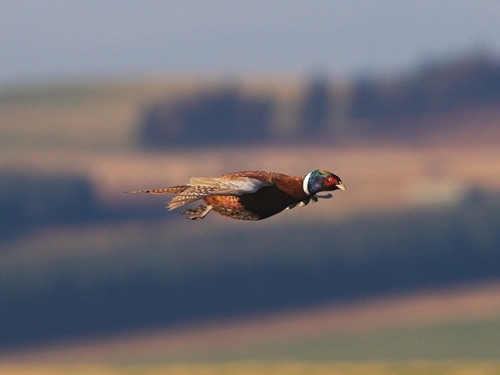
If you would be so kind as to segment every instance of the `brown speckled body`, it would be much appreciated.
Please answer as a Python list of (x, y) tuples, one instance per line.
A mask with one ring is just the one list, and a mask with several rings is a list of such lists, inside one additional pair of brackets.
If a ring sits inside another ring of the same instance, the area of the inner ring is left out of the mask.
[(292, 204), (296, 204), (308, 198), (302, 188), (303, 178), (295, 176), (290, 176), (278, 173), (251, 171), (246, 172), (239, 172), (223, 175), (222, 178), (249, 177), (272, 183), (274, 186), (264, 187), (254, 193), (237, 196), (211, 196), (204, 198), (205, 203), (212, 206), (213, 210), (224, 216), (242, 220), (259, 220), (267, 218), (282, 211)]

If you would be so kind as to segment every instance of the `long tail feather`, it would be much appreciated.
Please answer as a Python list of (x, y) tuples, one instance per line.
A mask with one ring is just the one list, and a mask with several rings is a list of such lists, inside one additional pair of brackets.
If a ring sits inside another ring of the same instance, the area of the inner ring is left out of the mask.
[(161, 195), (162, 194), (180, 194), (189, 188), (189, 186), (175, 186), (173, 187), (166, 188), (152, 189), (147, 190), (129, 191), (124, 193), (145, 193)]
[(174, 209), (190, 203), (194, 202), (203, 198), (203, 196), (183, 195), (180, 195), (176, 196), (170, 201), (166, 203), (168, 210), (172, 210)]
[(191, 203), (208, 196), (212, 195), (217, 192), (218, 185), (214, 185), (210, 186), (187, 186), (184, 190), (180, 192), (169, 202), (167, 204), (168, 209), (171, 210), (187, 204)]
[(224, 193), (232, 191), (230, 190), (221, 190), (220, 185), (214, 178), (208, 177), (190, 178), (190, 185), (182, 185), (165, 188), (145, 190), (131, 191), (129, 193), (168, 194), (176, 195), (166, 204), (169, 210), (171, 210), (196, 201), (217, 193)]

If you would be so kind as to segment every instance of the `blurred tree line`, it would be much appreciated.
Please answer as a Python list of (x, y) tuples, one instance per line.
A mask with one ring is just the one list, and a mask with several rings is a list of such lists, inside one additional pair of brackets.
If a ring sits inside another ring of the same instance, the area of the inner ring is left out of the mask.
[(245, 97), (235, 89), (231, 88), (226, 90), (199, 94), (192, 98), (178, 102), (172, 105), (168, 103), (159, 103), (146, 110), (141, 128), (141, 137), (145, 145), (160, 147), (173, 143), (181, 145), (194, 145), (206, 143), (208, 139), (214, 143), (237, 143), (243, 141), (254, 141), (269, 138), (272, 118), (272, 106), (269, 101), (261, 98)]
[(77, 176), (55, 175), (35, 175), (13, 171), (7, 171), (0, 174), (0, 236), (14, 235), (37, 226), (58, 223), (73, 223), (94, 218), (99, 216), (100, 210), (95, 200), (92, 186), (86, 178)]
[(480, 104), (498, 103), (500, 99), (500, 61), (481, 55), (475, 55), (470, 57), (451, 61), (424, 65), (416, 74), (412, 74), (396, 79), (379, 81), (375, 80), (365, 79), (356, 82), (354, 86), (351, 115), (355, 118), (380, 118), (398, 116), (413, 116), (435, 111), (441, 111)]
[(153, 218), (160, 215), (161, 211), (146, 207), (142, 208), (106, 207), (96, 196), (94, 186), (87, 176), (78, 175), (50, 174), (35, 174), (13, 170), (0, 172), (0, 241), (21, 235), (35, 228), (53, 225), (68, 224), (76, 224), (93, 221), (124, 220), (130, 218)]
[[(278, 131), (277, 97), (244, 94), (238, 87), (213, 89), (177, 100), (173, 99), (154, 104), (145, 109), (139, 125), (139, 139), (142, 147), (158, 149), (189, 145), (220, 144), (237, 144), (284, 140), (292, 141), (297, 137), (304, 137), (322, 135), (334, 129), (330, 123), (335, 119), (332, 115), (333, 93), (330, 82), (325, 79), (315, 78), (310, 84), (298, 105), (299, 109), (294, 115), (293, 123), (285, 124), (285, 131)], [(296, 123), (307, 124), (303, 126)]]
[[(277, 141), (283, 139), (290, 141), (300, 141), (306, 138), (319, 139), (327, 135), (331, 139), (340, 139), (351, 131), (369, 131), (371, 135), (381, 128), (380, 121), (375, 121), (362, 129), (351, 129), (356, 119), (381, 120), (388, 118), (412, 116), (481, 104), (499, 103), (500, 99), (500, 61), (483, 55), (475, 55), (468, 57), (425, 65), (416, 72), (390, 79), (375, 79), (365, 78), (357, 80), (348, 89), (337, 87), (325, 77), (316, 77), (309, 82), (298, 101), (289, 105), (296, 108), (284, 131), (277, 131), (279, 124), (277, 98), (245, 95), (237, 87), (223, 88), (200, 93), (188, 98), (166, 100), (147, 107), (139, 124), (139, 143), (146, 148), (164, 148), (189, 145)], [(397, 126), (404, 127), (406, 123), (400, 122)], [(414, 132), (420, 129), (408, 129)]]

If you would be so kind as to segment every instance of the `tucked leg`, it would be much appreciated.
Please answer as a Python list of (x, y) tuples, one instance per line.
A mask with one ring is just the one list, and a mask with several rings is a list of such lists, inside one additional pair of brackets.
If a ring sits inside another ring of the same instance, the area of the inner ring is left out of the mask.
[(197, 206), (198, 207), (179, 212), (185, 215), (187, 219), (192, 220), (197, 220), (202, 219), (212, 210), (212, 206), (210, 205), (206, 206), (202, 205)]

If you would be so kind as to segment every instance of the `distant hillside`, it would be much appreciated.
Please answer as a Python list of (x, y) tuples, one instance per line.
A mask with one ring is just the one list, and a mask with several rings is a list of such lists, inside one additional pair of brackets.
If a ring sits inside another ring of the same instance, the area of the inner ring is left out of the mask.
[(500, 283), (479, 283), (427, 290), (403, 295), (398, 294), (342, 303), (325, 304), (270, 314), (255, 314), (228, 320), (220, 319), (189, 324), (181, 327), (147, 330), (116, 335), (106, 335), (92, 339), (45, 345), (26, 349), (0, 353), (0, 362), (38, 363), (43, 362), (111, 362), (115, 363), (178, 362), (291, 361), (335, 361), (341, 363), (347, 361), (369, 361), (462, 360), (475, 361), (496, 360), (500, 349), (500, 342), (497, 338), (500, 326)]
[(41, 149), (54, 148), (123, 149), (130, 148), (135, 142), (134, 138), (135, 128), (142, 104), (158, 100), (168, 91), (179, 92), (190, 88), (189, 82), (178, 83), (174, 80), (168, 84), (164, 80), (154, 81), (139, 81), (117, 82), (67, 82), (50, 84), (30, 85), (7, 88), (0, 92), (0, 147), (7, 149)]
[(53, 227), (4, 244), (0, 258), (0, 348), (148, 328), (168, 327), (191, 322), (269, 312), (389, 293), (402, 293), (424, 288), (500, 278), (500, 233), (498, 229), (500, 210), (498, 197), (468, 200), (461, 205), (407, 212), (363, 215), (349, 219), (343, 218), (277, 225), (231, 222), (217, 227), (208, 225), (188, 226), (186, 222), (150, 221), (112, 225), (83, 225), (75, 227)]
[[(141, 125), (148, 112), (164, 101), (171, 102), (192, 98), (205, 92), (215, 92), (235, 85), (230, 80), (223, 78), (215, 78), (159, 77), (155, 79), (112, 81), (67, 82), (26, 85), (0, 89), (0, 147), (4, 149), (48, 149), (133, 150), (140, 146)], [(242, 77), (236, 85), (244, 95), (276, 98), (282, 108), (278, 117), (289, 118), (290, 105), (301, 92), (302, 80), (296, 77), (292, 78)]]
[[(309, 140), (329, 140), (337, 145), (349, 137), (373, 135), (396, 136), (412, 139), (416, 135), (424, 135), (430, 130), (426, 123), (411, 121), (412, 118), (430, 114), (489, 105), (498, 106), (500, 102), (500, 61), (481, 56), (472, 57), (426, 65), (417, 72), (398, 77), (390, 77), (383, 79), (364, 79), (353, 82), (343, 87), (325, 77), (314, 79), (301, 87), (301, 94), (287, 104), (289, 108), (287, 117), (280, 116), (283, 104), (277, 96), (245, 95), (239, 86), (221, 87), (179, 100), (163, 100), (146, 110), (139, 126), (140, 144), (146, 148), (171, 148), (181, 145), (218, 144), (258, 142), (301, 142)], [(437, 127), (450, 131), (454, 130), (453, 124), (445, 123)]]
[(463, 113), (481, 108), (486, 111), (500, 107), (500, 61), (486, 56), (467, 56), (454, 60), (424, 65), (418, 70), (402, 76), (379, 78), (365, 78), (349, 82), (338, 82), (325, 76), (308, 79), (297, 77), (241, 77), (237, 79), (213, 78), (209, 79), (162, 77), (155, 80), (133, 80), (122, 82), (78, 82), (5, 88), (0, 91), (0, 146), (6, 148), (73, 148), (130, 150), (138, 147), (145, 149), (170, 149), (224, 144), (330, 142), (337, 145), (352, 139), (378, 135), (411, 139), (435, 130), (455, 131), (454, 124), (446, 121), (439, 126), (427, 124), (421, 117), (459, 111)]

